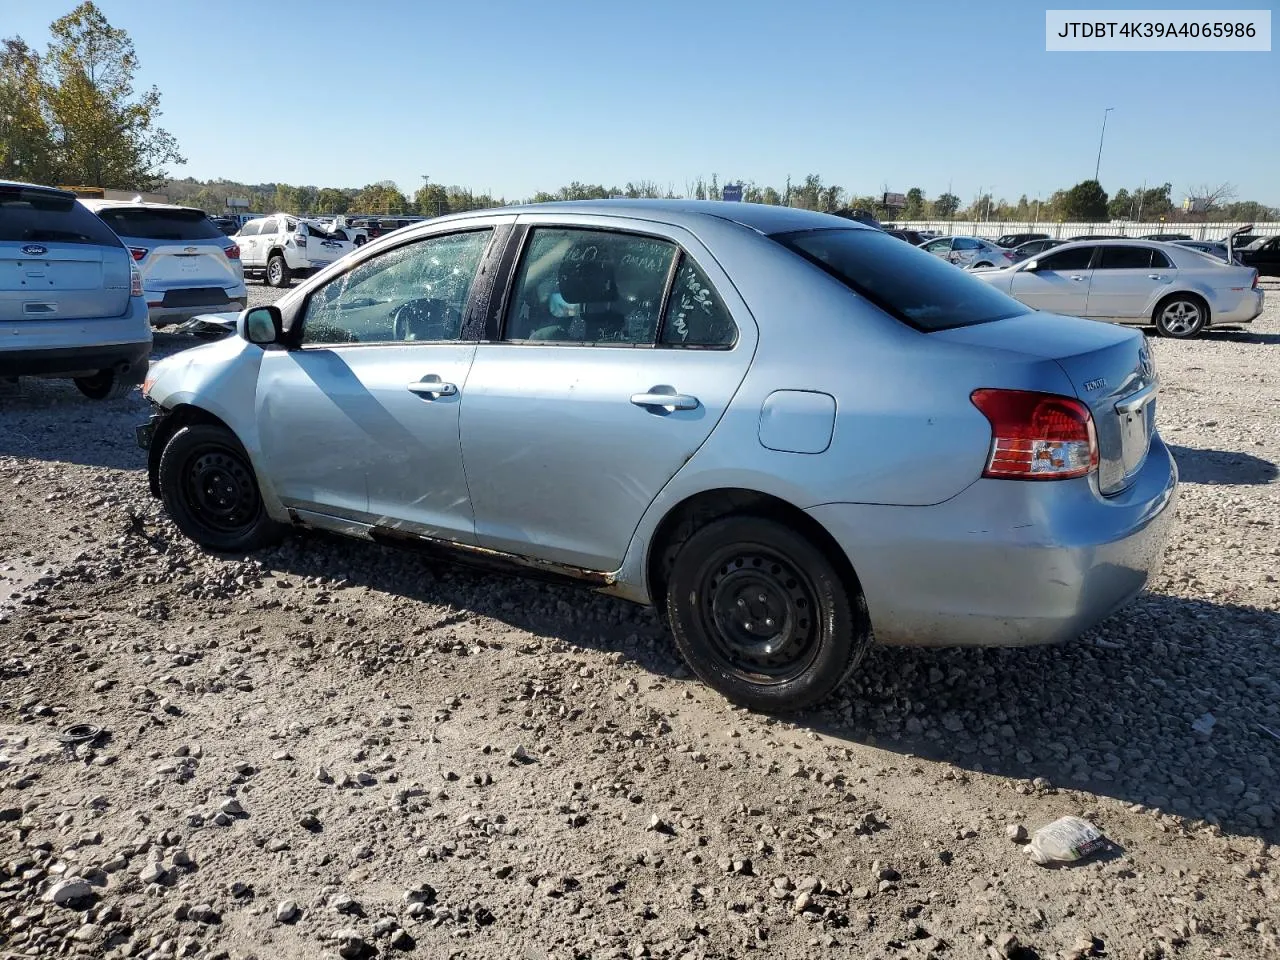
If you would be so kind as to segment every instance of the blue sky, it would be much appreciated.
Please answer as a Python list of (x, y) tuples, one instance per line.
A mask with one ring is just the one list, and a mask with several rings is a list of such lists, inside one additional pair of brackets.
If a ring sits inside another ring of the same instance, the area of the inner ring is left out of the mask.
[[(194, 177), (353, 186), (390, 178), (412, 193), (424, 175), (515, 199), (576, 180), (614, 185), (647, 178), (680, 191), (698, 175), (776, 184), (814, 172), (859, 194), (919, 186), (931, 197), (950, 188), (966, 203), (983, 187), (999, 197), (1040, 196), (1093, 175), (1103, 108), (1111, 106), (1100, 177), (1106, 189), (1170, 180), (1178, 200), (1192, 185), (1231, 181), (1241, 198), (1280, 204), (1279, 53), (1046, 53), (1045, 5), (1014, 0), (889, 2), (759, 2), (564, 0), (450, 2), (305, 0), (300, 4), (237, 0), (97, 0), (112, 23), (130, 32), (142, 63), (139, 82), (161, 88), (164, 126), (176, 135), (189, 163), (170, 172)], [(43, 50), (49, 21), (75, 3), (0, 0), (0, 36), (19, 35)], [(1169, 4), (1165, 7), (1210, 8), (1213, 3)], [(1053, 1), (1053, 8), (1097, 6)]]

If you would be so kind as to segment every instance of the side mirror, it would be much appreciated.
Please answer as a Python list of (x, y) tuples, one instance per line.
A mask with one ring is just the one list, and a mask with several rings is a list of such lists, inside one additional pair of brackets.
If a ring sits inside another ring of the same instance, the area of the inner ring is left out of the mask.
[(1035, 272), (1039, 267), (1039, 261), (1036, 259), (1031, 259), (1026, 262), (1023, 267), (1023, 270), (1027, 272)]
[(274, 304), (245, 310), (240, 316), (240, 334), (246, 340), (257, 345), (264, 346), (283, 341), (282, 313)]

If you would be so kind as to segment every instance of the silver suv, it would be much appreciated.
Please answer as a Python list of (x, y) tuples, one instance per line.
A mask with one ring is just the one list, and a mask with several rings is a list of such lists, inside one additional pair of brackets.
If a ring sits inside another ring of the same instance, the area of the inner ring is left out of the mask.
[(127, 245), (140, 273), (153, 327), (181, 322), (201, 313), (241, 310), (248, 304), (239, 244), (224, 234), (202, 210), (163, 204), (84, 200), (80, 201), (99, 216)]
[(0, 378), (25, 376), (72, 377), (82, 393), (95, 400), (120, 396), (145, 380), (153, 336), (140, 276), (121, 240), (100, 220), (77, 202), (74, 194), (30, 184), (0, 181)]

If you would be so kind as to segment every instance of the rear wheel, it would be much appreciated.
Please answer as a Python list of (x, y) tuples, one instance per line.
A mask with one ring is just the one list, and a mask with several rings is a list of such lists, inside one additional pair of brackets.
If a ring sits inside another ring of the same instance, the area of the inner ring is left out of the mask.
[(1153, 320), (1158, 331), (1163, 336), (1181, 339), (1188, 339), (1196, 336), (1202, 331), (1208, 320), (1208, 309), (1206, 304), (1197, 297), (1183, 294), (1175, 294), (1158, 304), (1153, 314)]
[(975, 269), (982, 268), (989, 268), (994, 267), (992, 263), (984, 260), (975, 264), (974, 267)]
[(847, 585), (830, 559), (806, 537), (773, 520), (750, 515), (719, 519), (694, 532), (676, 553), (666, 594), (667, 618), (678, 646), (695, 674), (730, 700), (761, 711), (793, 711), (827, 698), (852, 672), (867, 651), (871, 635), (865, 603), (855, 584)]
[(211, 424), (194, 424), (178, 429), (161, 452), (158, 476), (161, 497), (168, 513), (182, 532), (207, 549), (225, 552), (249, 552), (278, 542), (285, 528), (267, 515), (249, 458), (234, 434), (224, 427)]
[(122, 398), (142, 382), (135, 373), (121, 374), (114, 370), (106, 369), (91, 376), (74, 378), (74, 384), (83, 395), (94, 400), (109, 400)]
[(270, 257), (266, 269), (266, 277), (268, 284), (274, 287), (289, 287), (292, 277), (292, 273), (282, 255), (276, 254)]

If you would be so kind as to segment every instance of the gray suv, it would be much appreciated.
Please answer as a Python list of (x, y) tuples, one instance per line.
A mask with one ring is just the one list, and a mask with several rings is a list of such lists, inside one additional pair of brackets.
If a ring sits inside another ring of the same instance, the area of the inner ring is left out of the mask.
[(153, 336), (140, 277), (122, 241), (97, 217), (79, 203), (73, 193), (22, 183), (0, 181), (0, 377), (71, 377), (81, 392), (94, 400), (121, 396), (145, 380)]

